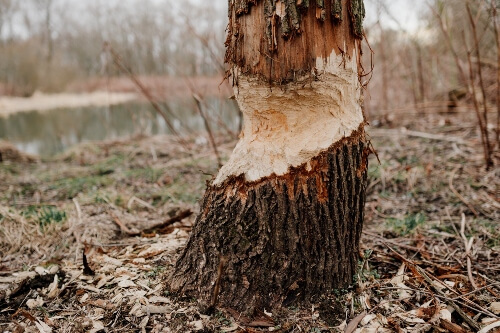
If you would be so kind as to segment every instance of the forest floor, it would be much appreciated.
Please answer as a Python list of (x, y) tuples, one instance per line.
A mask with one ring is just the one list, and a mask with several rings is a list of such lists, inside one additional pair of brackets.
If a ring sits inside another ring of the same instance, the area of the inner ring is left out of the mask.
[[(243, 322), (224, 309), (218, 309), (210, 315), (199, 313), (196, 300), (169, 294), (166, 279), (179, 252), (189, 235), (206, 182), (217, 172), (216, 161), (208, 146), (200, 144), (193, 138), (181, 145), (175, 138), (166, 136), (138, 137), (128, 140), (80, 145), (58, 157), (43, 161), (21, 154), (7, 144), (0, 145), (1, 158), (0, 169), (0, 332), (261, 332), (478, 332), (494, 332), (500, 325), (500, 168), (486, 171), (483, 166), (481, 147), (472, 112), (453, 114), (403, 114), (392, 120), (392, 124), (369, 129), (369, 136), (379, 155), (370, 159), (368, 194), (358, 273), (353, 287), (326, 295), (306, 308), (289, 307), (268, 315), (258, 322)], [(228, 157), (235, 143), (232, 139), (218, 136), (219, 148), (224, 158)]]

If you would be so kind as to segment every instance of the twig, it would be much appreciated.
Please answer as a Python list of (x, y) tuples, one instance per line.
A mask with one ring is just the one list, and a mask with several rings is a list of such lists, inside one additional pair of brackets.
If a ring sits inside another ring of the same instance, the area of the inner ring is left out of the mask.
[(438, 13), (434, 7), (427, 1), (426, 3), (433, 13), (438, 20), (439, 24), (439, 26), (444, 36), (449, 49), (451, 52), (457, 68), (459, 72), (461, 80), (462, 80), (465, 85), (467, 82), (466, 76), (462, 66), (457, 52), (453, 44), (449, 33), (444, 24), (443, 19), (440, 13)]
[(114, 213), (110, 211), (110, 215), (112, 216), (114, 222), (117, 224), (121, 231), (130, 236), (137, 236), (141, 234), (140, 231), (136, 230), (129, 229)]
[(447, 320), (442, 318), (440, 318), (440, 326), (444, 329), (448, 330), (449, 332), (456, 333), (467, 333), (468, 331), (463, 328), (462, 327)]
[[(454, 301), (446, 296), (444, 292), (434, 286), (433, 281), (425, 271), (413, 262), (406, 258), (390, 247), (386, 244), (387, 247), (393, 252), (402, 260), (407, 263), (413, 268), (413, 272), (421, 276), (428, 284), (430, 288), (436, 292), (441, 296), (446, 299), (449, 305), (453, 307), (462, 318), (473, 328), (477, 331), (481, 328), (479, 324), (474, 320), (467, 315), (456, 303), (459, 303), (456, 301)], [(449, 288), (447, 285), (436, 279), (440, 284), (447, 288), (456, 293), (456, 292)], [(479, 311), (476, 308), (475, 311)]]
[(123, 61), (117, 52), (113, 49), (109, 43), (105, 42), (103, 47), (108, 51), (109, 51), (113, 59), (113, 61), (118, 68), (125, 73), (136, 86), (152, 106), (155, 110), (164, 120), (171, 132), (178, 137), (182, 145), (189, 151), (189, 146), (188, 148), (184, 140), (174, 127), (170, 120), (153, 97), (149, 91), (135, 75), (131, 71), (123, 62)]
[(80, 236), (78, 234), (76, 230), (76, 226), (81, 224), (83, 223), (82, 218), (82, 213), (81, 208), (76, 198), (73, 198), (72, 200), (75, 206), (77, 213), (78, 224), (74, 225), (72, 224), (71, 228), (71, 232), (76, 241), (75, 256), (75, 262), (78, 257), (79, 250), (81, 242)]
[(474, 290), (478, 289), (477, 285), (473, 277), (472, 272), (472, 267), (470, 255), (470, 251), (473, 243), (474, 237), (471, 237), (469, 241), (465, 235), (465, 226), (466, 218), (464, 213), (462, 213), (462, 218), (461, 223), (460, 234), (464, 242), (466, 252), (465, 254), (467, 258), (467, 268), (469, 280)]
[(133, 201), (134, 202), (136, 202), (147, 208), (151, 210), (156, 210), (156, 208), (143, 200), (140, 199), (134, 196), (130, 198), (127, 204), (127, 207), (130, 211), (132, 208)]
[(474, 107), (475, 112), (478, 120), (478, 124), (480, 131), (481, 136), (481, 141), (483, 148), (483, 152), (486, 166), (489, 167), (490, 161), (490, 149), (488, 136), (487, 121), (481, 113), (477, 97), (475, 83), (475, 79), (471, 57), (471, 52), (467, 46), (467, 42), (464, 31), (462, 31), (462, 36), (465, 47), (467, 50), (467, 58), (469, 70), (469, 84), (471, 91), (472, 99)]
[(380, 136), (401, 135), (405, 135), (411, 137), (416, 137), (433, 140), (450, 142), (462, 144), (467, 144), (467, 142), (460, 138), (451, 136), (445, 135), (434, 134), (404, 129), (400, 130), (390, 129), (382, 129), (384, 130), (376, 129), (371, 129), (369, 132), (371, 136)]
[(207, 132), (208, 132), (209, 138), (217, 160), (219, 168), (223, 167), (222, 166), (222, 163), (220, 155), (218, 151), (217, 145), (212, 132), (211, 127), (204, 112), (203, 112), (199, 96), (195, 94), (193, 94), (193, 98), (195, 102), (198, 111), (204, 122), (204, 125)]
[(372, 237), (375, 237), (380, 239), (384, 242), (381, 243), (390, 243), (398, 247), (406, 249), (417, 252), (421, 251), (420, 250), (420, 249), (416, 247), (398, 243), (399, 242), (394, 241), (390, 239), (387, 239), (381, 236), (370, 232), (364, 231), (362, 233)]
[(177, 222), (179, 222), (188, 217), (192, 215), (193, 213), (190, 209), (182, 211), (180, 213), (173, 217), (168, 219), (162, 223), (156, 225), (143, 230), (142, 231), (143, 234), (147, 234), (152, 232), (156, 230), (160, 230), (165, 228)]
[(497, 6), (495, 1), (491, 1), (492, 19), (495, 37), (495, 41), (497, 46), (497, 100), (497, 116), (496, 137), (497, 149), (500, 150), (500, 36), (499, 29), (498, 25)]
[(221, 280), (224, 269), (228, 259), (222, 256), (221, 255), (220, 260), (218, 267), (217, 274), (211, 301), (210, 307), (213, 308), (216, 306), (220, 290)]
[(486, 167), (489, 168), (493, 166), (493, 161), (491, 158), (491, 154), (492, 152), (489, 140), (489, 136), (487, 128), (488, 126), (487, 96), (486, 95), (484, 82), (482, 72), (481, 57), (478, 37), (477, 34), (476, 23), (472, 15), (470, 7), (469, 2), (466, 2), (466, 7), (471, 27), (472, 27), (472, 33), (474, 41), (475, 49), (476, 56), (478, 60), (477, 65), (479, 80), (483, 101), (483, 115), (486, 135), (485, 138), (486, 144), (488, 151), (488, 158), (486, 162), (487, 163)]
[[(485, 289), (489, 291), (489, 289), (493, 286), (499, 286), (500, 284), (500, 282), (495, 282), (497, 283), (492, 283), (465, 294), (463, 294), (454, 298), (453, 299), (453, 300), (457, 300), (457, 299), (465, 297), (476, 293)], [(496, 296), (495, 294), (494, 296)]]
[(449, 187), (452, 192), (470, 209), (473, 214), (477, 217), (479, 216), (479, 214), (471, 204), (456, 190), (453, 184), (453, 179), (456, 173), (461, 166), (460, 166), (456, 168), (452, 171), (452, 172), (449, 179)]

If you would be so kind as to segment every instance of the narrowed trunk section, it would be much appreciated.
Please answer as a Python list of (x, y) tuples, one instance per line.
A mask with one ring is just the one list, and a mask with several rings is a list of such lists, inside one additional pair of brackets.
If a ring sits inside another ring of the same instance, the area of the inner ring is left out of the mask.
[(256, 182), (248, 182), (240, 177), (229, 178), (222, 185), (209, 187), (202, 202), (202, 209), (186, 248), (178, 261), (171, 282), (171, 289), (195, 296), (204, 304), (227, 307), (253, 315), (254, 310), (270, 309), (300, 301), (310, 301), (312, 297), (350, 286), (355, 273), (359, 256), (358, 247), (361, 231), (366, 183), (368, 150), (362, 127), (349, 137), (338, 142), (306, 164), (290, 170), (288, 174), (281, 176), (271, 176)]

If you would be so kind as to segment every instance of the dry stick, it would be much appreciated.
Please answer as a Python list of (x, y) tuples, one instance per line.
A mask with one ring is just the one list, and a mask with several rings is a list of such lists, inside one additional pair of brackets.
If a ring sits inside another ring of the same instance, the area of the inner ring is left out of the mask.
[(217, 304), (217, 302), (220, 290), (221, 280), (224, 270), (225, 266), (227, 262), (228, 261), (226, 257), (220, 256), (220, 261), (218, 266), (217, 275), (213, 291), (210, 307), (214, 309)]
[(177, 222), (179, 222), (188, 217), (192, 215), (194, 213), (189, 209), (181, 211), (178, 215), (172, 217), (161, 223), (153, 226), (146, 229), (142, 230), (142, 233), (148, 234), (158, 229), (163, 229)]
[(134, 230), (130, 229), (112, 212), (110, 212), (111, 217), (112, 217), (114, 222), (118, 225), (121, 231), (130, 236), (135, 236), (140, 235), (140, 232), (138, 230)]
[[(468, 308), (486, 315), (491, 316), (494, 318), (499, 318), (499, 317), (487, 310), (470, 300), (461, 296), (462, 295), (458, 296), (463, 300), (471, 304), (470, 306), (464, 303), (450, 298), (445, 295), (444, 292), (435, 287), (432, 283), (433, 282), (426, 271), (420, 267), (415, 265), (417, 271), (426, 281), (431, 284), (432, 289), (433, 289), (444, 299), (449, 301), (451, 306), (462, 316), (467, 323), (475, 328), (475, 325), (480, 325), (476, 321), (471, 318), (462, 310), (453, 304), (455, 303), (459, 304)], [(457, 292), (452, 289), (445, 284), (435, 278), (441, 284), (450, 290), (457, 294)]]
[(441, 16), (431, 4), (427, 1), (426, 3), (438, 20), (440, 28), (445, 38), (445, 40), (453, 56), (455, 63), (460, 75), (461, 79), (464, 84), (468, 83), (467, 82), (466, 76), (462, 66), (460, 63), (460, 60), (458, 54), (455, 49), (450, 36), (444, 24), (443, 20)]
[(477, 34), (476, 23), (472, 15), (470, 7), (467, 1), (466, 7), (469, 19), (473, 34), (474, 40), (475, 50), (476, 56), (478, 60), (477, 65), (478, 69), (478, 73), (480, 85), (483, 101), (483, 109), (485, 130), (486, 134), (485, 139), (488, 152), (487, 167), (488, 168), (493, 166), (493, 161), (491, 158), (491, 149), (487, 127), (488, 123), (487, 108), (487, 99), (483, 77), (482, 73), (481, 58), (479, 43)]
[[(238, 135), (236, 135), (233, 131), (229, 129), (227, 125), (221, 120), (219, 114), (216, 118), (216, 120), (217, 124), (224, 128), (228, 134), (232, 136), (234, 139), (238, 139)], [(185, 84), (190, 91), (193, 96), (193, 98), (195, 94), (198, 98), (194, 85), (188, 77), (183, 77), (184, 81)], [(202, 105), (208, 108), (207, 104), (200, 98), (194, 101), (196, 102), (198, 106), (198, 102)], [(208, 117), (206, 114), (207, 118), (207, 122), (208, 121)]]
[[(472, 91), (472, 96), (474, 107), (475, 112), (477, 117), (481, 135), (481, 140), (483, 147), (483, 152), (486, 166), (488, 166), (490, 157), (489, 158), (490, 153), (488, 145), (486, 139), (487, 135), (488, 135), (486, 126), (488, 126), (484, 123), (484, 119), (481, 114), (478, 101), (477, 101), (475, 85), (474, 81), (474, 74), (473, 72), (470, 52), (468, 49), (467, 54), (468, 62), (469, 66), (470, 84)], [(465, 43), (465, 35), (464, 38), (464, 45)]]
[[(238, 134), (237, 134), (229, 128), (227, 124), (222, 120), (220, 114), (219, 114), (216, 116), (210, 117), (212, 122), (215, 122), (220, 126), (234, 139), (238, 139)], [(211, 110), (215, 113), (217, 112), (211, 107), (202, 99), (201, 98), (200, 102), (204, 107)]]
[[(77, 259), (81, 242), (80, 237), (77, 232), (78, 231), (75, 231), (76, 226), (72, 224), (71, 229), (72, 233), (75, 238), (77, 245), (75, 251), (75, 262)], [(77, 212), (78, 223), (77, 225), (79, 225), (83, 224), (82, 213), (82, 211), (77, 199), (73, 198), (72, 200), (75, 206), (75, 208)]]
[(452, 298), (445, 296), (441, 295), (437, 295), (433, 292), (425, 290), (415, 288), (411, 288), (406, 286), (407, 287), (382, 287), (377, 290), (383, 291), (388, 290), (403, 290), (417, 292), (431, 296), (440, 299), (444, 301), (448, 301), (450, 303), (455, 303), (459, 305), (463, 306), (470, 310), (472, 310), (487, 316), (493, 316), (495, 318), (499, 317), (495, 315), (469, 300), (468, 301), (474, 304), (476, 307), (471, 306), (457, 300), (460, 296), (456, 298)]
[(479, 215), (479, 214), (471, 204), (456, 190), (453, 184), (453, 180), (456, 173), (460, 167), (460, 166), (456, 168), (452, 171), (452, 172), (449, 179), (449, 186), (451, 191), (468, 207), (477, 218)]
[(203, 119), (205, 128), (209, 135), (209, 138), (213, 149), (216, 156), (219, 168), (223, 167), (222, 166), (222, 162), (217, 146), (215, 139), (212, 132), (211, 127), (204, 112), (203, 112), (199, 96), (195, 94), (193, 94), (193, 98), (195, 102), (198, 112), (202, 118)]
[(226, 70), (224, 66), (224, 62), (219, 59), (219, 58), (215, 53), (208, 40), (206, 37), (201, 36), (197, 33), (189, 20), (190, 16), (186, 15), (186, 25), (191, 34), (195, 36), (208, 51), (213, 62), (219, 69), (220, 73), (224, 74)]
[[(473, 291), (463, 294), (452, 299), (452, 300), (456, 300), (476, 293), (483, 290), (489, 290), (487, 291), (491, 293), (490, 288), (495, 286), (499, 286), (500, 284), (500, 282), (495, 282), (497, 283), (491, 283), (483, 287), (477, 289)], [(496, 295), (494, 294), (492, 295), (496, 297)]]
[(496, 44), (497, 46), (497, 118), (496, 137), (497, 149), (500, 150), (500, 36), (498, 24), (497, 8), (494, 0), (491, 1), (492, 13), (492, 18)]
[(474, 237), (471, 237), (469, 241), (465, 235), (465, 226), (466, 218), (464, 213), (462, 213), (462, 218), (461, 223), (460, 234), (464, 242), (465, 247), (466, 251), (467, 263), (467, 268), (469, 280), (474, 290), (475, 290), (479, 289), (473, 277), (472, 272), (472, 265), (471, 261), (470, 252), (473, 243)]
[(105, 47), (107, 47), (111, 55), (116, 66), (130, 78), (132, 82), (136, 85), (144, 96), (149, 102), (155, 110), (164, 120), (171, 132), (178, 137), (181, 143), (185, 149), (189, 151), (189, 147), (188, 147), (167, 116), (162, 110), (158, 103), (154, 99), (150, 92), (134, 74), (130, 70), (123, 62), (121, 58), (109, 44)]
[[(403, 256), (386, 244), (385, 244), (390, 250), (396, 254), (399, 258), (413, 267), (418, 274), (428, 283), (430, 288), (436, 292), (441, 296), (447, 300), (449, 305), (453, 307), (462, 318), (473, 328), (477, 331), (481, 328), (479, 324), (474, 320), (467, 315), (456, 303), (458, 302), (452, 300), (445, 295), (444, 292), (435, 287), (431, 278), (427, 274), (424, 270), (410, 260)], [(441, 281), (437, 280), (444, 286), (449, 289), (447, 285), (442, 283)], [(479, 311), (476, 308), (475, 311)]]

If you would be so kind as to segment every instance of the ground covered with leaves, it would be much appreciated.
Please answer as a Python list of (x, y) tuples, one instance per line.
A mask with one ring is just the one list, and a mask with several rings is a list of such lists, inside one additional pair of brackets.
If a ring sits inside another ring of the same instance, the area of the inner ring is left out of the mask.
[[(169, 293), (166, 279), (181, 248), (189, 235), (206, 182), (217, 172), (216, 160), (205, 140), (194, 138), (182, 141), (167, 136), (137, 137), (131, 140), (81, 145), (57, 158), (41, 161), (21, 154), (7, 144), (0, 145), (2, 160), (0, 164), (0, 332), (261, 332), (493, 332), (500, 328), (500, 169), (484, 170), (476, 123), (470, 113), (448, 114), (404, 115), (390, 126), (369, 128), (369, 135), (379, 155), (371, 158), (365, 225), (360, 253), (359, 270), (352, 288), (335, 291), (316, 300), (306, 307), (287, 307), (276, 313), (265, 312), (258, 321), (248, 321), (222, 308), (208, 314), (200, 313), (195, 300)], [(221, 154), (227, 158), (235, 144), (234, 140), (218, 137)]]

